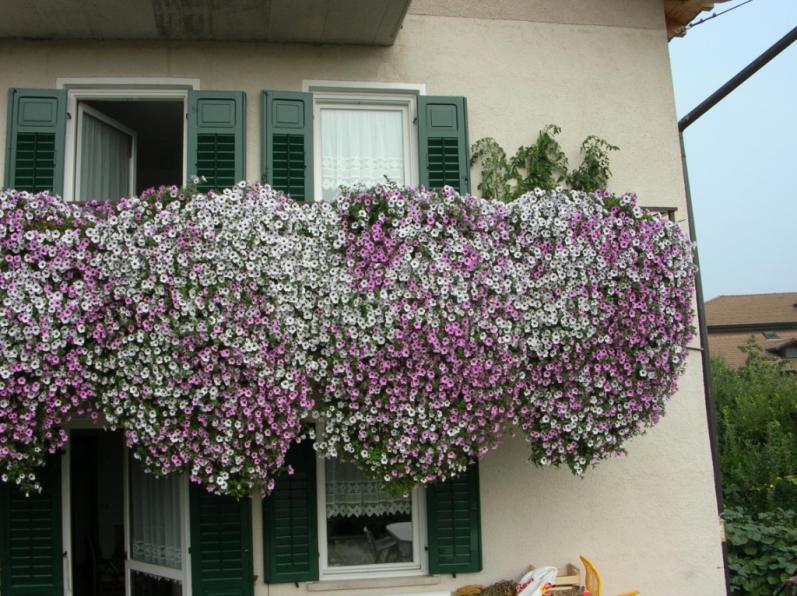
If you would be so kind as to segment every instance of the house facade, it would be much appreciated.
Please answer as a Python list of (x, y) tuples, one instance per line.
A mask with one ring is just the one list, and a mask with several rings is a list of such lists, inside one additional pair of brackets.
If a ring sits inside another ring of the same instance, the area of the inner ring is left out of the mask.
[(745, 363), (747, 355), (738, 348), (752, 338), (766, 355), (784, 360), (786, 370), (797, 371), (797, 292), (738, 295), (722, 295), (707, 301), (705, 307), (710, 356), (721, 358), (729, 365), (739, 367)]
[[(622, 148), (612, 156), (612, 190), (637, 192), (643, 205), (667, 208), (686, 227), (687, 214), (667, 43), (672, 24), (661, 0), (576, 2), (322, 1), (231, 2), (214, 6), (180, 1), (109, 1), (98, 7), (42, 0), (10, 9), (0, 25), (0, 129), (4, 187), (61, 192), (69, 200), (124, 196), (154, 185), (182, 183), (195, 173), (215, 187), (261, 178), (299, 199), (325, 200), (339, 184), (390, 178), (404, 184), (448, 185), (478, 194), (479, 173), (468, 166), (468, 146), (489, 135), (509, 149), (531, 142), (542, 127), (553, 122), (563, 126), (562, 143), (575, 161), (581, 139), (593, 133)], [(458, 480), (394, 498), (346, 464), (318, 458), (307, 442), (288, 454), (296, 472), (264, 500), (256, 495), (244, 500), (213, 496), (179, 478), (157, 479), (147, 476), (125, 452), (122, 437), (83, 420), (71, 421), (68, 448), (47, 463), (43, 493), (26, 498), (4, 484), (0, 490), (0, 592), (3, 596), (146, 595), (446, 594), (462, 585), (518, 578), (529, 564), (563, 566), (585, 553), (601, 567), (606, 594), (637, 588), (646, 594), (724, 594), (723, 560), (699, 347), (695, 339), (684, 375), (661, 423), (628, 443), (628, 456), (603, 463), (579, 479), (566, 470), (534, 468), (523, 440), (509, 438)]]

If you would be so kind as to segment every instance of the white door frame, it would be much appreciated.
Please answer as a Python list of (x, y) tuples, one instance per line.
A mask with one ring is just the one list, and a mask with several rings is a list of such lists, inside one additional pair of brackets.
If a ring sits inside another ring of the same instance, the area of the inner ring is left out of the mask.
[[(186, 475), (181, 476), (181, 511), (182, 517), (181, 534), (183, 567), (181, 571), (169, 570), (166, 574), (161, 567), (131, 560), (130, 545), (130, 494), (128, 460), (129, 462), (129, 450), (123, 442), (123, 459), (121, 463), (123, 471), (123, 515), (125, 562), (125, 592), (127, 596), (132, 595), (131, 577), (134, 570), (179, 580), (182, 586), (182, 596), (191, 596), (190, 521), (189, 481)], [(73, 568), (71, 506), (71, 446), (68, 440), (62, 452), (61, 481), (61, 497), (63, 573), (64, 596), (74, 596), (73, 579)], [(106, 430), (99, 424), (94, 423), (86, 418), (71, 421), (66, 430), (70, 435), (72, 430)]]
[(181, 571), (133, 560), (130, 550), (130, 485), (129, 464), (130, 454), (129, 450), (125, 444), (124, 449), (123, 478), (125, 527), (125, 574), (126, 596), (132, 596), (132, 572), (134, 571), (178, 581), (182, 584), (182, 596), (191, 596), (191, 576), (189, 548), (190, 544), (190, 515), (189, 484), (187, 476), (184, 474), (180, 476), (181, 525), (182, 560), (183, 564)]
[(76, 191), (77, 115), (79, 102), (85, 100), (115, 100), (119, 101), (158, 100), (182, 100), (184, 113), (182, 175), (184, 185), (187, 179), (187, 138), (188, 91), (199, 89), (199, 81), (195, 79), (154, 79), (131, 77), (129, 78), (70, 78), (58, 79), (56, 87), (60, 89), (67, 89), (67, 116), (65, 140), (63, 197), (67, 201), (75, 201)]

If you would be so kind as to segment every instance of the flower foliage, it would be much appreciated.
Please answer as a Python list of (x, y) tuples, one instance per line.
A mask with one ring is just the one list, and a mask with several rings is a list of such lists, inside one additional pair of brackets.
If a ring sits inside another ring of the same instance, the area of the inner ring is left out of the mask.
[(632, 197), (556, 190), (531, 192), (507, 204), (458, 194), (449, 187), (439, 191), (383, 186), (341, 192), (334, 202), (297, 203), (264, 185), (241, 183), (232, 189), (204, 194), (174, 187), (155, 189), (102, 208), (70, 205), (53, 195), (3, 192), (0, 216), (2, 325), (0, 331), (0, 469), (4, 480), (37, 489), (34, 467), (66, 441), (63, 425), (76, 414), (89, 414), (125, 432), (126, 441), (149, 472), (159, 475), (183, 472), (212, 492), (237, 495), (270, 491), (291, 444), (303, 436), (302, 422), (309, 413), (322, 422), (315, 446), (324, 454), (350, 459), (400, 493), (411, 485), (454, 476), (516, 429), (525, 435), (536, 464), (566, 464), (576, 473), (623, 448), (624, 442), (657, 421), (683, 367), (686, 343), (691, 336), (692, 247), (674, 223), (643, 213)]
[(105, 310), (105, 294), (92, 261), (93, 247), (83, 233), (84, 227), (95, 223), (87, 212), (47, 194), (30, 195), (7, 190), (0, 193), (0, 376), (0, 472), (3, 481), (14, 481), (27, 487), (36, 486), (34, 467), (43, 464), (45, 455), (57, 451), (68, 440), (62, 424), (72, 417), (90, 412), (96, 416), (96, 410), (91, 407), (97, 395), (88, 365), (92, 358), (92, 329)]
[(471, 461), (499, 444), (506, 421), (511, 418), (516, 373), (512, 324), (513, 298), (506, 274), (508, 264), (506, 208), (497, 203), (457, 194), (448, 186), (442, 192), (381, 187), (370, 190), (342, 193), (335, 202), (346, 234), (345, 260), (351, 282), (330, 332), (335, 342), (330, 379), (324, 386), (322, 413), (325, 417), (324, 435), (318, 446), (328, 454), (351, 458), (374, 475), (400, 487), (460, 474)]
[(525, 364), (515, 421), (523, 430), (532, 449), (532, 459), (540, 464), (566, 464), (576, 473), (614, 453), (620, 452), (625, 441), (659, 420), (667, 397), (673, 394), (686, 357), (686, 344), (693, 335), (691, 306), (694, 272), (691, 247), (675, 224), (659, 216), (646, 216), (630, 194), (618, 199), (608, 194), (546, 193), (537, 190), (512, 203), (512, 250), (521, 272), (516, 278), (517, 335), (521, 338)]

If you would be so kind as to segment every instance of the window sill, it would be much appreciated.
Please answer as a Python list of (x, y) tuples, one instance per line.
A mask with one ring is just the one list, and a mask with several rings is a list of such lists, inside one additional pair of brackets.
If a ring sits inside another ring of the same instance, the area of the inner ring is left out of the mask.
[(350, 590), (369, 590), (386, 588), (424, 586), (438, 585), (441, 581), (440, 576), (411, 576), (387, 578), (370, 578), (339, 580), (326, 580), (309, 583), (307, 585), (307, 592), (320, 592)]

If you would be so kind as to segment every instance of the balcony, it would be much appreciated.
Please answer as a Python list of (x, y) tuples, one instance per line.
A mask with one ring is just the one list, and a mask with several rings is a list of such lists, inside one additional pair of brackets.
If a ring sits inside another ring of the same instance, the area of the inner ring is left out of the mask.
[(104, 0), (87, 7), (83, 0), (29, 0), (24, 2), (4, 3), (0, 11), (0, 38), (15, 39), (176, 40), (245, 41), (380, 46), (392, 45), (401, 26), (410, 0)]

